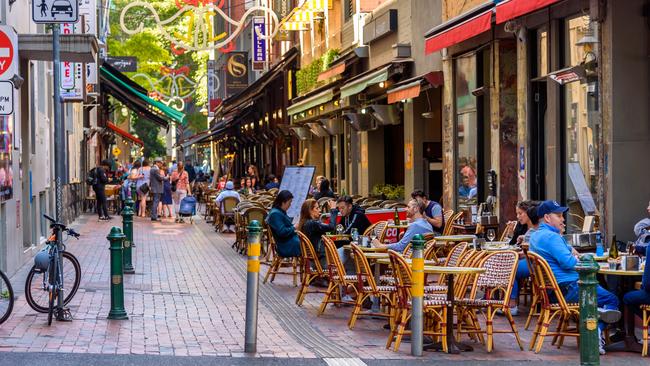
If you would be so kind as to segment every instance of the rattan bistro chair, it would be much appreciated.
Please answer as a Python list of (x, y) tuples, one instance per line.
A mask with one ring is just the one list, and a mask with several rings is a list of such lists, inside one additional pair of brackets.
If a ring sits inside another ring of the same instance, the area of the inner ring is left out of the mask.
[(642, 327), (643, 330), (642, 337), (643, 346), (642, 351), (642, 357), (646, 357), (648, 354), (648, 346), (649, 340), (648, 329), (650, 325), (650, 305), (642, 305), (641, 308), (643, 316), (643, 320)]
[(301, 247), (302, 259), (301, 258), (302, 270), (301, 285), (296, 298), (296, 305), (301, 306), (307, 293), (325, 293), (325, 290), (312, 289), (308, 288), (313, 281), (319, 278), (325, 278), (327, 277), (323, 270), (319, 260), (318, 255), (313, 245), (308, 237), (301, 232), (298, 232)]
[(345, 291), (349, 288), (353, 288), (356, 292), (356, 287), (353, 286), (357, 279), (357, 275), (347, 275), (339, 256), (334, 242), (329, 238), (325, 236), (322, 237), (327, 263), (327, 273), (329, 281), (328, 287), (320, 306), (318, 313), (319, 316), (324, 312), (328, 304), (338, 304), (347, 303), (354, 306), (354, 303), (344, 302), (341, 296), (341, 291)]
[[(375, 280), (373, 272), (363, 251), (356, 244), (351, 244), (352, 252), (356, 268), (357, 276), (357, 296), (355, 306), (348, 323), (349, 328), (353, 329), (358, 315), (364, 315), (381, 316), (390, 318), (393, 305), (392, 297), (396, 290), (395, 286), (378, 286)], [(365, 300), (372, 296), (378, 298), (381, 306), (386, 310), (384, 312), (374, 313), (362, 313), (361, 309)]]
[(363, 234), (364, 236), (368, 236), (375, 235), (377, 239), (382, 243), (385, 238), (387, 226), (387, 221), (379, 221), (373, 224), (372, 224), (365, 230)]
[[(271, 283), (273, 282), (277, 274), (290, 275), (293, 277), (293, 283), (294, 287), (297, 286), (298, 273), (299, 269), (299, 257), (290, 257), (286, 258), (282, 257), (277, 254), (275, 239), (273, 237), (272, 233), (269, 233), (268, 237), (269, 241), (269, 246), (273, 254), (273, 258), (270, 266), (264, 278), (263, 283), (266, 283), (270, 276)], [(285, 272), (281, 271), (282, 268), (286, 268), (291, 267), (290, 272)]]
[[(534, 350), (538, 354), (542, 347), (545, 336), (550, 335), (558, 337), (557, 344), (558, 348), (562, 346), (565, 335), (578, 338), (580, 336), (577, 326), (579, 319), (579, 304), (567, 303), (549, 266), (545, 259), (536, 253), (528, 251), (527, 255), (531, 265), (530, 272), (535, 274), (532, 278), (534, 282), (533, 286), (537, 287), (537, 292), (540, 298), (541, 310), (530, 344), (530, 350)], [(548, 329), (551, 323), (556, 317), (559, 322), (556, 332), (549, 332)], [(576, 322), (576, 327), (577, 328), (569, 329), (569, 324), (572, 320)]]
[(235, 207), (239, 204), (239, 200), (235, 197), (225, 197), (221, 202), (217, 211), (214, 215), (215, 217), (216, 229), (218, 232), (222, 232), (225, 221), (229, 219), (234, 221), (235, 212), (234, 211)]

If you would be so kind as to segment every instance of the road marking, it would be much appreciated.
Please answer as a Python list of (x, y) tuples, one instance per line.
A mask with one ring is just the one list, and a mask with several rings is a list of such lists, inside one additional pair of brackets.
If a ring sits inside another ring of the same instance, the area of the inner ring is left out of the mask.
[(366, 366), (366, 365), (361, 359), (357, 358), (324, 358), (323, 360), (330, 366)]

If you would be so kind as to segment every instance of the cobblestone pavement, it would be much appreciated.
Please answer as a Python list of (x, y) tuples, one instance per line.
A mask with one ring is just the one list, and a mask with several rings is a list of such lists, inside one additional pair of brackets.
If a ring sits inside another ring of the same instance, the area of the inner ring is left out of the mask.
[[(83, 235), (80, 241), (68, 241), (68, 250), (77, 256), (82, 266), (81, 288), (69, 306), (75, 321), (46, 326), (46, 314), (38, 314), (31, 310), (20, 292), (11, 318), (0, 327), (0, 352), (27, 353), (47, 352), (118, 355), (221, 356), (213, 360), (245, 357), (243, 350), (244, 330), (246, 271), (246, 259), (229, 248), (235, 236), (217, 234), (210, 225), (198, 220), (193, 224), (177, 224), (167, 221), (156, 223), (136, 218), (134, 255), (135, 275), (125, 275), (125, 306), (130, 319), (122, 321), (106, 320), (110, 307), (109, 280), (110, 276), (108, 244), (106, 237), (112, 225), (122, 225), (119, 216), (111, 222), (98, 222), (94, 216), (84, 216), (73, 225)], [(260, 284), (260, 298), (257, 358), (306, 359), (324, 359), (323, 364), (391, 364), (391, 360), (410, 359), (410, 344), (405, 342), (397, 353), (385, 349), (388, 331), (383, 329), (385, 321), (360, 317), (354, 330), (348, 330), (347, 323), (351, 307), (329, 307), (321, 317), (315, 316), (322, 294), (309, 294), (301, 308), (294, 304), (296, 290), (290, 276), (278, 276), (273, 284)], [(495, 337), (495, 351), (488, 355), (484, 346), (477, 344), (474, 352), (455, 355), (425, 352), (424, 360), (472, 362), (512, 360), (515, 364), (533, 361), (578, 364), (578, 350), (575, 340), (567, 340), (562, 350), (546, 344), (540, 354), (519, 350), (512, 334), (500, 334)], [(631, 365), (642, 363), (639, 355), (618, 353), (602, 357), (603, 364), (625, 362)], [(21, 291), (30, 263), (12, 278), (15, 288)], [(531, 332), (523, 330), (524, 315), (516, 317), (524, 347), (530, 340)], [(508, 326), (504, 319), (499, 319), (496, 326)], [(262, 276), (268, 267), (263, 266)]]

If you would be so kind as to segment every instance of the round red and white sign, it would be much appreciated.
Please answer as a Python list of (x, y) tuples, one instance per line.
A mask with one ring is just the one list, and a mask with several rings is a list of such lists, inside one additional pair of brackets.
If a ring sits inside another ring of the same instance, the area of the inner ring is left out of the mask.
[(14, 54), (15, 50), (12, 40), (13, 37), (6, 33), (6, 28), (2, 27), (0, 30), (0, 78), (8, 78), (14, 75), (5, 75), (6, 72), (13, 69)]

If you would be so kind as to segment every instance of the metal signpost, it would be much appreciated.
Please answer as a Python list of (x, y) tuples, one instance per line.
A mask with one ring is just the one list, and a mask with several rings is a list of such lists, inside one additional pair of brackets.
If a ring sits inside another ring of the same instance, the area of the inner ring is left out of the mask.
[[(78, 4), (78, 0), (32, 0), (32, 18), (35, 23), (40, 24), (50, 24), (52, 31), (53, 53), (53, 87), (54, 93), (53, 100), (55, 151), (55, 189), (56, 211), (56, 220), (62, 223), (63, 219), (62, 209), (63, 205), (62, 198), (63, 178), (65, 175), (65, 128), (61, 108), (61, 87), (60, 33), (60, 26), (57, 24), (66, 23), (77, 23), (79, 14)], [(63, 298), (64, 300), (63, 287), (58, 297), (58, 303), (57, 320), (65, 320)]]

